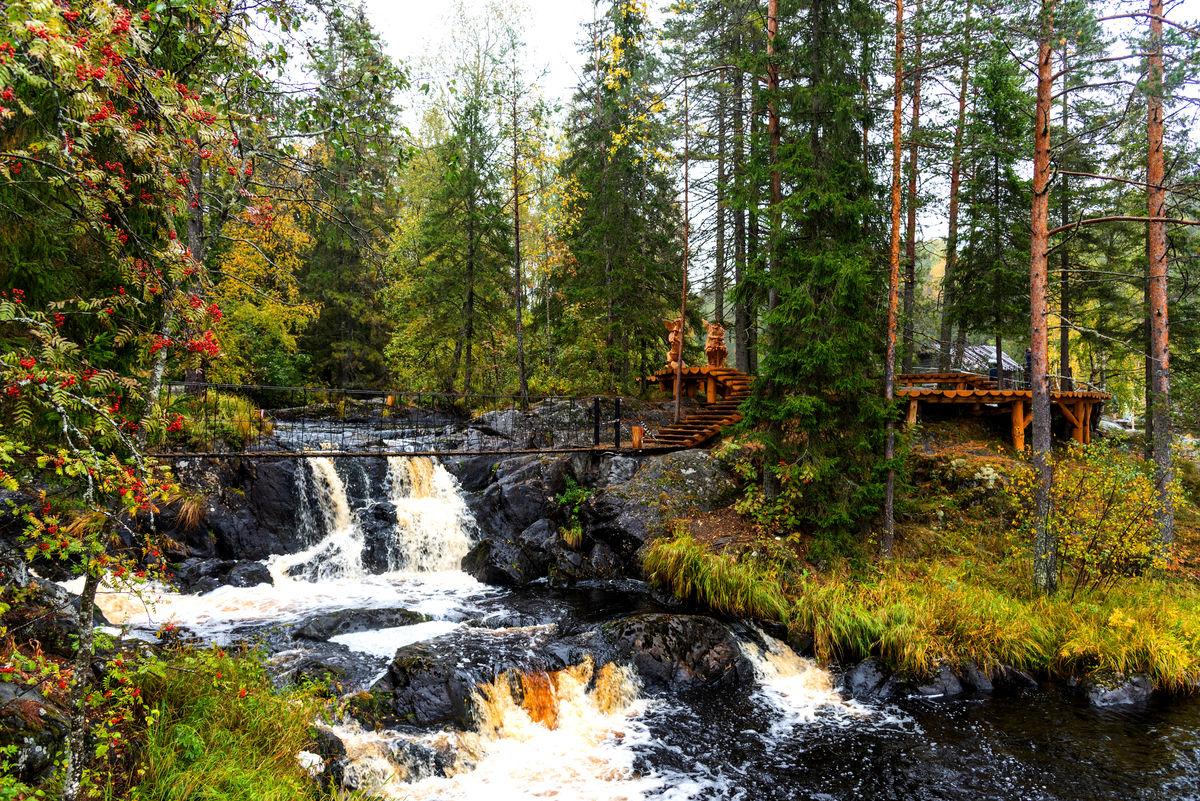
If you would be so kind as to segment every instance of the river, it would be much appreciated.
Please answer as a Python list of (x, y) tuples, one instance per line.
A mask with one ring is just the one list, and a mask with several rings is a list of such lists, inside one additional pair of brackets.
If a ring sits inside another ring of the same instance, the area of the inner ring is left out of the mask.
[[(1200, 701), (1178, 700), (1136, 710), (1095, 710), (1055, 689), (949, 699), (906, 697), (887, 703), (862, 703), (843, 696), (837, 675), (762, 632), (742, 625), (739, 644), (753, 678), (734, 686), (681, 692), (649, 687), (629, 666), (582, 659), (562, 670), (482, 683), (474, 694), (476, 729), (401, 726), (369, 732), (350, 719), (326, 727), (346, 748), (341, 778), (382, 798), (493, 801), (528, 798), (585, 801), (756, 799), (1048, 799), (1200, 799)], [(436, 460), (393, 457), (387, 465), (387, 499), (395, 510), (395, 526), (386, 546), (386, 571), (373, 574), (363, 566), (367, 544), (360, 522), (380, 498), (350, 496), (346, 479), (351, 460), (309, 459), (304, 477), (311, 502), (298, 511), (302, 524), (319, 528), (323, 536), (306, 550), (265, 560), (275, 584), (244, 588), (222, 587), (201, 596), (159, 592), (148, 599), (103, 592), (98, 602), (108, 619), (146, 637), (169, 620), (209, 641), (222, 644), (263, 636), (277, 666), (304, 650), (280, 646), (277, 631), (326, 613), (349, 609), (408, 609), (429, 616), (423, 623), (352, 631), (331, 637), (364, 664), (365, 686), (383, 676), (396, 648), (421, 641), (497, 653), (526, 646), (565, 621), (599, 621), (653, 605), (646, 593), (605, 586), (562, 591), (545, 585), (515, 590), (484, 586), (456, 568), (478, 531), (453, 477)]]

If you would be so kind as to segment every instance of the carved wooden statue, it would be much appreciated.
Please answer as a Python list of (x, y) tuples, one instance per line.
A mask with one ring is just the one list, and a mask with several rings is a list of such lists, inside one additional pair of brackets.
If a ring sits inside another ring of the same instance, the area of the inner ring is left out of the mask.
[(725, 367), (728, 351), (725, 341), (726, 329), (719, 323), (710, 323), (706, 321), (707, 336), (705, 350), (709, 367)]
[(668, 332), (668, 345), (669, 343), (667, 364), (668, 368), (674, 370), (681, 361), (683, 341), (683, 321), (681, 317), (674, 320), (662, 321)]

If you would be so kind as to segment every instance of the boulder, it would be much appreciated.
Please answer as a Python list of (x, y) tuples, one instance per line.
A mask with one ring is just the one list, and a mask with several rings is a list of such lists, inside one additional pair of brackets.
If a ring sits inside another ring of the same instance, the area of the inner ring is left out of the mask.
[(560, 641), (553, 626), (528, 629), (493, 630), (489, 629), (466, 629), (400, 648), (389, 665), (387, 675), (373, 686), (372, 692), (390, 694), (392, 715), (401, 723), (422, 726), (452, 724), (468, 730), (475, 725), (474, 693), (479, 685), (493, 680), (506, 671), (524, 672), (558, 670), (583, 659), (587, 653), (574, 643)]
[(429, 616), (403, 608), (380, 608), (376, 609), (344, 609), (320, 614), (309, 618), (293, 632), (293, 638), (319, 641), (325, 641), (335, 636), (373, 630), (418, 624), (430, 620)]
[(1127, 678), (1119, 676), (1107, 681), (1093, 682), (1085, 682), (1084, 687), (1088, 701), (1092, 706), (1101, 708), (1116, 707), (1143, 706), (1149, 701), (1153, 691), (1153, 685), (1149, 677), (1139, 674)]
[(325, 642), (307, 642), (306, 647), (275, 653), (267, 662), (268, 671), (274, 683), (279, 686), (309, 682), (334, 684), (346, 692), (366, 687), (377, 677), (386, 665), (386, 660), (353, 650), (341, 644)]
[(936, 673), (929, 679), (916, 687), (916, 693), (927, 698), (948, 698), (960, 695), (964, 692), (964, 686), (948, 664), (943, 663), (938, 666)]
[(850, 668), (842, 675), (842, 691), (852, 698), (862, 701), (880, 700), (892, 696), (897, 683), (894, 677), (873, 658), (869, 658)]
[(8, 683), (0, 683), (0, 748), (13, 748), (13, 752), (6, 757), (14, 778), (33, 785), (39, 784), (52, 773), (69, 731), (69, 721), (66, 713), (49, 703), (37, 690)]
[(753, 669), (744, 656), (736, 638), (727, 626), (712, 618), (704, 616), (647, 613), (627, 617), (604, 625), (605, 634), (611, 641), (618, 659), (629, 662), (647, 682), (674, 689), (688, 689), (739, 683), (753, 677)]
[(273, 583), (272, 576), (264, 563), (253, 561), (243, 561), (212, 558), (188, 558), (175, 567), (175, 580), (180, 592), (199, 594), (209, 592), (222, 586), (246, 587)]

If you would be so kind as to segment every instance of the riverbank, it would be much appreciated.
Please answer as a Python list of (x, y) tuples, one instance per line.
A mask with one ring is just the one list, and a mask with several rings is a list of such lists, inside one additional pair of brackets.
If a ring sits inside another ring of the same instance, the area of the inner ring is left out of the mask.
[[(926, 680), (945, 667), (961, 677), (980, 672), (987, 677), (1014, 670), (1083, 687), (1102, 698), (1105, 689), (1135, 680), (1163, 692), (1184, 693), (1200, 689), (1200, 588), (1193, 554), (1199, 552), (1196, 507), (1181, 494), (1179, 538), (1168, 561), (1151, 563), (1137, 574), (1066, 586), (1050, 599), (1033, 596), (1030, 559), (1017, 524), (1021, 463), (981, 437), (957, 436), (948, 442), (940, 429), (917, 441), (909, 465), (914, 482), (911, 499), (903, 506), (894, 559), (847, 559), (818, 567), (805, 560), (805, 539), (787, 540), (764, 534), (731, 510), (676, 521), (673, 535), (653, 542), (643, 554), (646, 578), (680, 597), (732, 616), (757, 618), (787, 627), (793, 642), (806, 646), (824, 663), (847, 665), (872, 658), (884, 669), (914, 680)], [(1138, 467), (1128, 455), (1115, 450), (1103, 457), (1123, 470)]]

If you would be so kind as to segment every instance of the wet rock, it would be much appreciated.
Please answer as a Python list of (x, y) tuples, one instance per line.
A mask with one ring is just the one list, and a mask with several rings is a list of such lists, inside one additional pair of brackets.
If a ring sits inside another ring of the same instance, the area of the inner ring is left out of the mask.
[(888, 672), (873, 658), (869, 658), (846, 670), (842, 678), (842, 689), (848, 696), (861, 701), (879, 700), (890, 696), (894, 691), (896, 684), (894, 677)]
[(916, 687), (916, 693), (927, 698), (949, 698), (963, 694), (964, 686), (948, 665), (943, 663), (938, 668), (936, 673), (932, 678)]
[(969, 662), (964, 666), (962, 678), (964, 684), (977, 692), (984, 693), (991, 693), (996, 688), (990, 677), (973, 662)]
[(344, 609), (320, 614), (308, 619), (292, 633), (294, 638), (321, 641), (328, 640), (338, 635), (418, 624), (430, 620), (429, 616), (402, 608), (379, 608), (377, 609)]
[(0, 585), (21, 589), (27, 587), (30, 582), (30, 573), (22, 552), (4, 538), (0, 538)]
[(324, 642), (320, 643), (310, 643), (309, 647), (280, 652), (272, 656), (267, 662), (268, 671), (277, 687), (308, 682), (333, 684), (345, 691), (363, 688), (369, 685), (379, 674), (386, 664), (386, 660), (352, 650), (341, 644)]
[(605, 625), (604, 632), (610, 638), (619, 660), (630, 662), (645, 680), (674, 689), (687, 689), (736, 683), (749, 679), (753, 674), (752, 668), (743, 655), (737, 640), (728, 627), (713, 618), (703, 616), (648, 613), (628, 617)]
[(231, 586), (240, 588), (256, 586), (262, 584), (273, 584), (273, 579), (267, 566), (260, 562), (238, 562), (228, 572), (226, 576), (226, 583)]
[(1010, 691), (1035, 690), (1040, 686), (1038, 681), (1034, 676), (1027, 672), (1008, 665), (1002, 665), (990, 676), (995, 688)]
[(64, 712), (51, 704), (36, 690), (8, 683), (0, 683), (0, 748), (13, 748), (13, 753), (6, 757), (14, 778), (35, 785), (47, 778), (52, 771), (63, 748), (69, 728), (68, 718)]
[(271, 584), (273, 580), (267, 567), (261, 562), (229, 560), (213, 558), (189, 558), (177, 565), (175, 569), (175, 580), (180, 592), (199, 594), (209, 592), (221, 586), (248, 587), (264, 583)]
[(1093, 706), (1102, 708), (1124, 706), (1144, 706), (1149, 700), (1153, 691), (1153, 684), (1147, 676), (1139, 674), (1127, 678), (1116, 677), (1110, 681), (1098, 682), (1085, 682), (1084, 687), (1088, 701)]
[(543, 628), (512, 630), (468, 629), (400, 648), (389, 665), (387, 675), (372, 688), (372, 692), (386, 692), (391, 694), (391, 712), (399, 722), (421, 726), (451, 724), (471, 729), (475, 722), (472, 695), (480, 684), (490, 681), (505, 671), (558, 670), (570, 663), (566, 660), (577, 651), (567, 644), (554, 642), (557, 633), (551, 625)]

